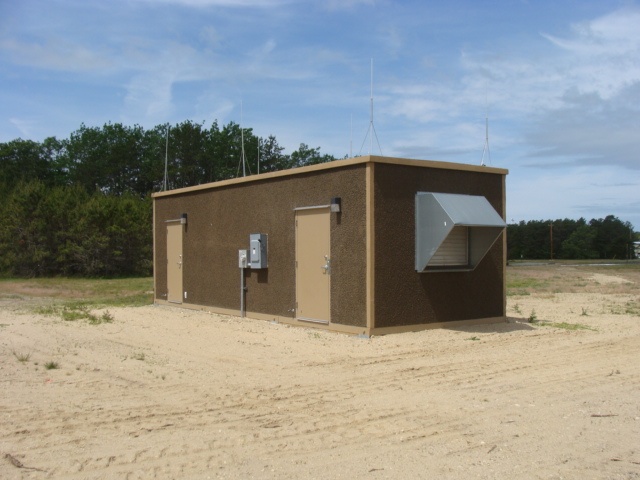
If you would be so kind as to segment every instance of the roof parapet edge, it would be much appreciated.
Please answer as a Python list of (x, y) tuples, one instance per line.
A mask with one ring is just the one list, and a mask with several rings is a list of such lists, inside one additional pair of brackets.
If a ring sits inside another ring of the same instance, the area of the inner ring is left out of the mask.
[(207, 183), (189, 187), (185, 187), (166, 191), (152, 193), (152, 198), (162, 197), (233, 185), (301, 174), (310, 172), (326, 170), (368, 163), (374, 163), (400, 165), (451, 170), (468, 171), (504, 175), (508, 175), (508, 170), (500, 168), (431, 160), (413, 159), (394, 157), (387, 157), (372, 155), (348, 158), (330, 162), (278, 171), (259, 174)]

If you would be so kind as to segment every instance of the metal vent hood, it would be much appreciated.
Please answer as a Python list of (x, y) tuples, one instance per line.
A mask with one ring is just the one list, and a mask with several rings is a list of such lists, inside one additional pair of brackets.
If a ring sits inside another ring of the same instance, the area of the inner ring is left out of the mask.
[(417, 192), (415, 199), (415, 216), (416, 232), (415, 267), (418, 272), (422, 272), (429, 267), (429, 263), (455, 226), (469, 227), (468, 253), (469, 265), (465, 268), (472, 271), (479, 263), (506, 227), (506, 223), (484, 196), (423, 192)]

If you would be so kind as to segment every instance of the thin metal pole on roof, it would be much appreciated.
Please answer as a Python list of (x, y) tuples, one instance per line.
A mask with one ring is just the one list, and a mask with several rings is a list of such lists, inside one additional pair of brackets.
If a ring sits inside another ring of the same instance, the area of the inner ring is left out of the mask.
[(163, 191), (167, 191), (168, 164), (168, 146), (169, 134), (170, 126), (167, 122), (166, 137), (165, 158), (164, 178), (163, 183)]
[(373, 148), (373, 137), (375, 136), (376, 141), (381, 156), (382, 152), (375, 128), (373, 118), (374, 109), (373, 108), (373, 57), (371, 60), (371, 78), (370, 82), (371, 86), (370, 105), (370, 122), (368, 130), (364, 140), (363, 141), (360, 151), (361, 153), (365, 142), (368, 136), (371, 135), (370, 140), (369, 155), (371, 155)]
[(243, 118), (243, 111), (242, 100), (241, 103), (241, 120), (240, 124), (241, 132), (241, 154), (242, 158), (243, 176), (244, 178), (246, 175), (246, 161), (244, 147), (243, 123), (242, 125)]
[(351, 113), (350, 137), (350, 148), (349, 157), (352, 158), (353, 156), (353, 152), (352, 154), (353, 148), (352, 150), (353, 144), (353, 116)]
[(486, 114), (485, 119), (485, 141), (481, 162), (481, 166), (485, 166), (485, 154), (487, 154), (487, 157), (489, 161), (489, 164), (491, 164), (491, 158), (489, 145), (488, 120), (488, 114)]
[[(243, 105), (241, 99), (241, 116), (240, 120), (241, 140), (241, 157), (238, 166), (236, 176), (240, 175), (239, 174), (240, 168), (240, 164), (242, 164), (242, 168), (243, 176), (244, 178), (246, 176), (246, 172), (247, 166), (244, 145), (244, 140), (243, 117)], [(250, 166), (249, 168), (249, 172), (251, 175)]]
[[(371, 60), (371, 64), (370, 87), (370, 124), (372, 128), (373, 126), (373, 111), (374, 113), (373, 106), (373, 57)], [(371, 135), (370, 139), (370, 143), (369, 154), (373, 153), (372, 152), (373, 146), (373, 135)]]

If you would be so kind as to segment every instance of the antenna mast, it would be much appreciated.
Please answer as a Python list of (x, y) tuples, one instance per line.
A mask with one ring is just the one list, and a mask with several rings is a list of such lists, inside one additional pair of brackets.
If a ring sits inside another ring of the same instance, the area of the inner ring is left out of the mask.
[(243, 125), (242, 126), (243, 120), (243, 109), (242, 100), (241, 103), (241, 119), (240, 123), (241, 135), (241, 156), (243, 172), (243, 177), (247, 176), (246, 175), (246, 160), (244, 148), (244, 144)]
[(371, 155), (373, 148), (373, 139), (374, 135), (381, 155), (382, 153), (373, 120), (373, 61), (373, 57), (371, 60), (371, 80), (370, 111), (370, 121), (369, 128), (366, 135), (360, 150), (361, 151), (368, 136), (371, 134), (370, 140), (369, 155)]
[(164, 174), (163, 187), (163, 191), (166, 191), (167, 189), (168, 166), (168, 145), (169, 133), (170, 127), (168, 122), (167, 124), (166, 137), (165, 158)]
[[(370, 89), (370, 126), (373, 130), (374, 123), (373, 122), (373, 57), (371, 60)], [(371, 135), (370, 139), (370, 143), (369, 154), (371, 154), (373, 146), (373, 135)]]
[(351, 113), (350, 137), (350, 148), (349, 157), (352, 158), (353, 156), (353, 116)]
[(489, 138), (488, 115), (488, 102), (486, 94), (485, 96), (485, 142), (482, 155), (481, 162), (480, 166), (485, 166), (485, 155), (486, 155), (490, 165), (491, 163), (491, 157), (489, 145)]
[(489, 161), (489, 164), (491, 164), (491, 158), (489, 146), (488, 114), (486, 114), (485, 119), (485, 143), (482, 156), (481, 162), (481, 166), (485, 166), (484, 158), (485, 160), (485, 154), (487, 154), (487, 157)]
[(246, 163), (246, 159), (244, 145), (244, 130), (242, 125), (243, 121), (243, 105), (241, 99), (241, 116), (240, 120), (241, 140), (241, 157), (238, 166), (236, 176), (240, 175), (239, 174), (240, 168), (240, 163), (242, 163), (242, 167), (243, 177), (247, 176), (246, 175), (246, 170), (247, 166)]

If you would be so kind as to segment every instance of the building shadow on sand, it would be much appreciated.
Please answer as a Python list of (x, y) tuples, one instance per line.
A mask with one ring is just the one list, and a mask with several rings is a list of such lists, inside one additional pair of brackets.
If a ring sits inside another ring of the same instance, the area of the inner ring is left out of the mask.
[(453, 327), (443, 327), (446, 329), (454, 331), (476, 333), (508, 333), (518, 331), (528, 331), (536, 329), (526, 319), (517, 317), (507, 317), (507, 321), (493, 324), (473, 325)]

